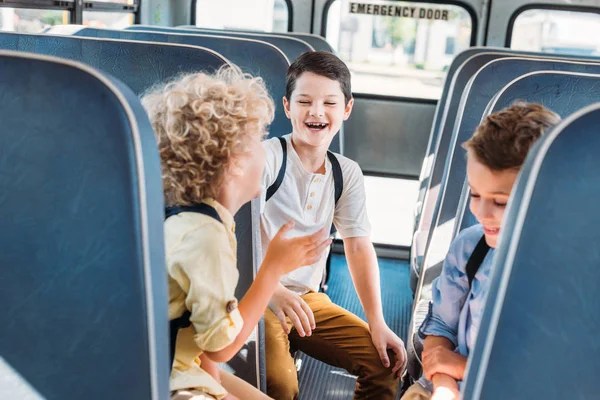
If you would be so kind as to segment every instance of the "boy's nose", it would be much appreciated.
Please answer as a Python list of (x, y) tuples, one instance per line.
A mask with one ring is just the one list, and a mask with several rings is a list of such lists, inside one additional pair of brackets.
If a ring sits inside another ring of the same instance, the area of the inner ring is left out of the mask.
[(323, 107), (319, 105), (313, 105), (310, 110), (311, 117), (312, 116), (316, 116), (320, 117), (324, 115)]
[(493, 217), (493, 209), (491, 205), (484, 201), (482, 201), (479, 208), (478, 212), (479, 216), (478, 214), (480, 220), (488, 219)]

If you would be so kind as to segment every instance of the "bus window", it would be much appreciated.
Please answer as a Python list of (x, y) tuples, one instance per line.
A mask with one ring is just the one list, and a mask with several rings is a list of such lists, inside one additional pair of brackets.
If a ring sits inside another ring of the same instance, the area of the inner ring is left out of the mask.
[(0, 30), (23, 33), (38, 33), (50, 26), (64, 24), (69, 24), (70, 11), (15, 8), (0, 8)]
[(131, 13), (111, 12), (83, 11), (83, 25), (96, 28), (121, 29), (133, 25), (134, 21), (134, 15)]
[(195, 16), (196, 26), (203, 28), (241, 30), (248, 30), (268, 32), (288, 32), (289, 11), (288, 6), (285, 0), (222, 0), (218, 1), (210, 0), (196, 0), (196, 12)]
[(327, 11), (326, 38), (349, 67), (352, 73), (353, 92), (419, 98), (436, 99), (440, 97), (446, 71), (454, 56), (470, 46), (472, 39), (472, 19), (468, 12), (461, 7), (452, 5), (395, 1), (367, 1), (335, 0)]
[(600, 14), (588, 12), (579, 12), (559, 10), (530, 9), (517, 14), (512, 20), (512, 32), (510, 29), (510, 48), (520, 50), (573, 55), (592, 56), (600, 56), (600, 40), (594, 35), (589, 32), (600, 32)]

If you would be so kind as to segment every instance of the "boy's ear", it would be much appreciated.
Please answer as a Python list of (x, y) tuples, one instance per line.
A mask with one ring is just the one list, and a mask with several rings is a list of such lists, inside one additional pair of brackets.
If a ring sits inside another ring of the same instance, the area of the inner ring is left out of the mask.
[(348, 119), (351, 113), (353, 106), (354, 102), (354, 98), (351, 98), (345, 108), (344, 115), (343, 121), (344, 119), (344, 121)]
[(284, 110), (287, 118), (290, 119), (291, 119), (290, 114), (290, 104), (287, 98), (284, 96), (282, 100), (283, 102)]
[(228, 174), (232, 177), (241, 177), (244, 175), (244, 171), (240, 163), (238, 158), (234, 155), (230, 158), (230, 160), (229, 164), (227, 168)]

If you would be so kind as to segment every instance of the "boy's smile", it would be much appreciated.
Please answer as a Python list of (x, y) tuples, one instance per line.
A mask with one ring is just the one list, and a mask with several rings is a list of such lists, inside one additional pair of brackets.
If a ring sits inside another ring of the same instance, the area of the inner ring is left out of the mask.
[(492, 248), (496, 247), (498, 238), (503, 220), (504, 213), (509, 197), (518, 174), (518, 170), (511, 169), (499, 171), (494, 171), (489, 168), (480, 162), (472, 152), (472, 150), (467, 150), (467, 175), (469, 184), (471, 191), (470, 210), (476, 218), (483, 226), (487, 244)]
[(298, 77), (290, 99), (284, 98), (283, 103), (286, 114), (292, 122), (294, 142), (303, 145), (327, 149), (343, 123), (349, 116), (354, 102), (352, 98), (346, 106), (344, 96), (339, 82), (329, 78), (309, 72), (304, 72)]

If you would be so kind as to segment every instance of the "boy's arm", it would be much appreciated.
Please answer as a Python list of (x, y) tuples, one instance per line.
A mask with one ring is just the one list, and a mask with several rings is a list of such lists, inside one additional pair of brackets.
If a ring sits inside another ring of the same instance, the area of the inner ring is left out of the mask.
[(455, 380), (463, 380), (466, 369), (467, 357), (455, 352), (453, 343), (445, 337), (441, 336), (427, 336), (424, 342), (424, 349), (422, 353), (422, 357), (423, 371), (426, 378), (435, 384), (434, 378), (441, 374), (447, 375), (451, 377)]
[(383, 315), (380, 291), (380, 284), (379, 269), (375, 250), (368, 236), (344, 238), (344, 247), (350, 273), (359, 298), (364, 309), (371, 332), (372, 340), (379, 354), (382, 363), (386, 368), (390, 366), (387, 350), (392, 350), (396, 356), (396, 361), (392, 372), (400, 374), (404, 371), (407, 359), (404, 343), (386, 324)]
[(227, 362), (241, 349), (263, 315), (274, 291), (279, 285), (280, 276), (298, 267), (312, 264), (322, 257), (324, 251), (330, 245), (331, 241), (328, 237), (328, 229), (323, 229), (309, 236), (294, 237), (289, 239), (284, 236), (293, 227), (294, 223), (287, 223), (279, 231), (270, 244), (266, 255), (254, 281), (239, 304), (239, 311), (244, 322), (238, 334), (230, 344), (220, 350), (205, 353), (214, 361), (221, 362)]
[(465, 372), (467, 358), (455, 352), (458, 345), (457, 333), (460, 314), (467, 298), (469, 291), (469, 283), (464, 269), (467, 261), (464, 254), (462, 242), (463, 238), (459, 237), (452, 244), (443, 264), (441, 275), (435, 279), (432, 285), (432, 300), (428, 314), (419, 330), (419, 335), (424, 341), (424, 349), (422, 355), (423, 371), (426, 378), (430, 380), (438, 373), (442, 373), (451, 377), (456, 380), (462, 380)]

